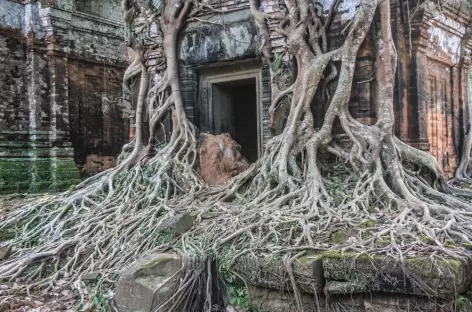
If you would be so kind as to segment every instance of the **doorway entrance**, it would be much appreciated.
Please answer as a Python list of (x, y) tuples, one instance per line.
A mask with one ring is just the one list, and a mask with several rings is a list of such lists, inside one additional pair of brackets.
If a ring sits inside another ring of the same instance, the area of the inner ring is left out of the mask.
[(258, 136), (257, 103), (256, 78), (248, 78), (250, 79), (236, 80), (212, 84), (212, 101), (213, 115), (211, 128), (215, 134), (225, 133), (229, 133), (233, 139), (241, 145), (241, 154), (251, 162), (255, 162), (258, 157)]
[(241, 153), (249, 162), (254, 162), (262, 155), (262, 115), (261, 72), (260, 67), (247, 68), (241, 69), (230, 66), (213, 69), (202, 70), (203, 102), (199, 107), (200, 123), (201, 128), (213, 134), (229, 133), (233, 139), (241, 145)]

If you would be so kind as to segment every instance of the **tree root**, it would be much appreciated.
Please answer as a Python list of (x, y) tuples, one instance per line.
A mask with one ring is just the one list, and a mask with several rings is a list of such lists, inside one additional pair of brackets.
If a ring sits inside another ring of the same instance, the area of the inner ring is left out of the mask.
[[(211, 285), (217, 278), (211, 263), (232, 262), (246, 253), (287, 255), (287, 269), (299, 312), (303, 309), (292, 264), (307, 251), (337, 250), (394, 257), (404, 264), (407, 257), (428, 256), (433, 262), (448, 257), (471, 260), (468, 249), (472, 244), (472, 191), (446, 184), (442, 171), (433, 157), (410, 147), (393, 136), (393, 83), (395, 74), (396, 54), (391, 37), (389, 0), (362, 0), (342, 47), (327, 52), (326, 33), (331, 17), (323, 21), (309, 1), (301, 0), (296, 2), (286, 2), (287, 8), (276, 31), (285, 37), (288, 51), (296, 61), (298, 68), (296, 81), (284, 91), (275, 90), (271, 108), (272, 122), (283, 99), (290, 99), (289, 115), (283, 133), (269, 140), (263, 157), (224, 186), (213, 188), (206, 186), (194, 171), (197, 157), (197, 130), (186, 118), (179, 84), (176, 40), (185, 18), (195, 13), (192, 8), (202, 9), (197, 2), (176, 2), (165, 6), (161, 26), (165, 48), (166, 70), (160, 73), (160, 82), (149, 90), (149, 74), (140, 52), (126, 75), (126, 81), (141, 73), (141, 81), (137, 112), (137, 133), (131, 154), (116, 168), (96, 176), (79, 185), (75, 191), (61, 194), (46, 202), (36, 202), (10, 211), (0, 226), (1, 244), (13, 247), (12, 257), (0, 264), (0, 280), (19, 282), (21, 290), (52, 287), (64, 279), (83, 292), (82, 276), (93, 271), (103, 273), (98, 283), (115, 282), (117, 273), (147, 252), (172, 250), (183, 254), (183, 266), (178, 273), (179, 284), (173, 296), (158, 306), (154, 311), (210, 311), (216, 302)], [(363, 125), (352, 117), (348, 109), (357, 53), (371, 26), (377, 9), (380, 14), (380, 29), (375, 29), (379, 38), (376, 80), (379, 86), (376, 98), (378, 121), (375, 125)], [(331, 75), (324, 80), (323, 71), (341, 60), (335, 93), (326, 97), (330, 102), (321, 129), (315, 129), (311, 105), (319, 86), (331, 82)], [(163, 222), (178, 214), (189, 212), (196, 216), (195, 225), (183, 235), (171, 235), (161, 231)], [(172, 117), (173, 132), (165, 147), (158, 149), (154, 140), (160, 123), (170, 113)], [(125, 0), (130, 25), (138, 11)], [(142, 126), (146, 123), (150, 124), (151, 138), (145, 145)], [(337, 119), (344, 131), (342, 140), (332, 132)], [(141, 52), (144, 46), (131, 36), (130, 41), (135, 51)], [(267, 15), (257, 15), (257, 27), (266, 27)], [(251, 11), (258, 11), (252, 1)]]

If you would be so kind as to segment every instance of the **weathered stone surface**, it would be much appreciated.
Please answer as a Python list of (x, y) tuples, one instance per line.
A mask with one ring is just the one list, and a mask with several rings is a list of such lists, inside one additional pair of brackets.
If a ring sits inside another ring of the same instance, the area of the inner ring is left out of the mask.
[(85, 274), (82, 276), (82, 280), (85, 281), (94, 281), (98, 280), (101, 275), (101, 273), (99, 272), (92, 272)]
[(193, 226), (194, 218), (191, 214), (192, 213), (182, 213), (175, 216), (169, 218), (165, 220), (160, 224), (159, 228), (159, 232), (170, 232), (177, 235), (183, 234)]
[(460, 293), (464, 292), (471, 282), (468, 274), (470, 266), (455, 260), (437, 260), (437, 265), (433, 264), (429, 258), (414, 258), (406, 259), (404, 267), (393, 258), (375, 257), (370, 257), (366, 255), (358, 255), (350, 253), (328, 252), (323, 255), (323, 263), (324, 275), (328, 282), (327, 291), (334, 294), (364, 292), (375, 291), (419, 295), (426, 295), (438, 298), (454, 298)]
[[(247, 255), (237, 259), (235, 263), (234, 268), (240, 275), (244, 277), (249, 284), (256, 286), (269, 288), (284, 291), (292, 289), (289, 275), (287, 274), (286, 267), (282, 259), (274, 257), (258, 257)], [(301, 290), (310, 293), (320, 293), (323, 291), (324, 283), (322, 263), (322, 259), (320, 255), (307, 255), (293, 262), (293, 273)]]
[[(248, 290), (248, 294), (251, 306), (258, 307), (257, 311), (262, 312), (290, 312), (297, 311), (297, 307), (292, 293), (283, 291), (257, 287), (250, 287)], [(314, 297), (311, 295), (306, 294), (302, 294), (301, 298), (303, 307), (305, 312), (316, 311)]]
[[(374, 257), (331, 251), (325, 253), (309, 255), (301, 258), (294, 262), (293, 271), (299, 287), (302, 291), (309, 293), (322, 293), (326, 286), (326, 291), (331, 294), (341, 294), (371, 292), (388, 292), (393, 293), (432, 296), (438, 298), (454, 298), (457, 294), (465, 291), (471, 282), (471, 278), (468, 277), (469, 265), (456, 260), (438, 260), (438, 266), (433, 265), (427, 258), (417, 258), (407, 259), (404, 268), (392, 258)], [(246, 255), (237, 259), (234, 265), (234, 269), (247, 280), (250, 285), (285, 291), (293, 289), (284, 264), (280, 258), (272, 257), (257, 257), (250, 255)]]
[(0, 247), (0, 261), (7, 260), (10, 255), (11, 251), (11, 247)]
[[(87, 157), (92, 154), (114, 158), (129, 136), (127, 114), (129, 103), (122, 99), (121, 79), (127, 64), (126, 49), (123, 44), (123, 34), (119, 33), (121, 13), (119, 0), (105, 1), (94, 0), (86, 1), (86, 7), (74, 4), (84, 1), (63, 0), (59, 1), (30, 1), (0, 0), (0, 193), (55, 191), (65, 189), (81, 181), (77, 164), (88, 174)], [(99, 170), (107, 169), (113, 162), (104, 163)], [(90, 12), (86, 14), (77, 10)], [(86, 10), (93, 7), (94, 11)]]
[(115, 295), (115, 299), (117, 307), (120, 312), (149, 312), (155, 306), (163, 303), (173, 294), (176, 280), (162, 287), (154, 294), (155, 290), (163, 285), (161, 284), (174, 275), (181, 267), (181, 258), (174, 254), (155, 253), (144, 257), (122, 273), (117, 284)]
[[(304, 312), (337, 311), (362, 312), (444, 312), (462, 311), (466, 312), (469, 307), (465, 306), (458, 307), (452, 300), (447, 301), (433, 300), (429, 298), (405, 295), (385, 294), (365, 294), (343, 295), (332, 295), (328, 298), (321, 293), (316, 296), (301, 293), (301, 300)], [(263, 288), (249, 287), (249, 297), (251, 305), (258, 308), (258, 312), (290, 312), (297, 311), (293, 293), (285, 292)]]
[(366, 280), (360, 280), (338, 281), (327, 281), (326, 287), (326, 291), (331, 294), (339, 294), (360, 293), (364, 293), (369, 291), (369, 288), (367, 284), (366, 286)]
[(216, 23), (224, 24), (224, 27), (218, 27), (213, 24), (197, 22), (189, 24), (183, 32), (180, 44), (180, 59), (187, 64), (203, 64), (208, 62), (234, 60), (240, 58), (254, 57), (257, 55), (258, 41), (258, 32), (249, 10), (241, 10), (243, 11), (230, 12), (221, 16), (209, 19), (211, 22)]

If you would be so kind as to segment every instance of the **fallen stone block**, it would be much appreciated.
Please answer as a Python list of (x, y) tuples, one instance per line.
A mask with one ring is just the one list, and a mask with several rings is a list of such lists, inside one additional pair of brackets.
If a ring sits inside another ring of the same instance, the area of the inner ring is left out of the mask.
[(7, 260), (9, 257), (11, 253), (11, 247), (0, 247), (0, 261)]
[[(170, 298), (178, 284), (178, 279), (175, 279), (163, 286), (164, 282), (168, 281), (181, 267), (181, 257), (175, 254), (155, 253), (144, 257), (123, 272), (118, 281), (115, 294), (115, 301), (119, 312), (149, 312), (155, 307), (160, 305)], [(161, 288), (156, 292), (159, 287)]]
[(382, 292), (428, 296), (438, 298), (448, 298), (452, 299), (467, 289), (470, 283), (469, 273), (471, 264), (452, 259), (436, 259), (434, 264), (429, 257), (418, 257), (405, 259), (405, 263), (401, 264), (398, 260), (391, 257), (370, 256), (365, 254), (343, 253), (339, 251), (330, 251), (323, 253), (323, 263), (324, 275), (327, 281), (327, 291), (332, 294), (370, 292)]
[[(470, 311), (470, 305), (468, 308), (464, 305), (460, 307), (454, 300), (439, 300), (411, 295), (393, 294), (384, 294), (372, 293), (341, 295), (329, 295), (327, 298), (324, 294), (312, 295), (314, 294), (301, 293), (300, 297), (302, 306), (304, 312), (337, 311), (362, 312), (463, 312)], [(293, 292), (287, 292), (265, 288), (253, 287), (248, 288), (248, 294), (251, 306), (255, 311), (262, 312), (292, 312), (297, 311), (296, 303)]]
[(178, 235), (182, 234), (189, 230), (193, 225), (194, 221), (194, 217), (189, 213), (183, 213), (176, 215), (165, 220), (159, 225), (159, 232), (168, 232), (173, 234)]
[[(245, 278), (247, 283), (251, 285), (285, 291), (292, 289), (290, 278), (286, 270), (286, 267), (283, 261), (275, 256), (263, 256), (245, 255), (236, 259), (233, 269), (240, 275)], [(293, 272), (298, 285), (301, 290), (308, 293), (320, 293), (323, 291), (324, 281), (321, 255), (307, 255), (298, 259), (293, 262)]]
[[(292, 312), (297, 311), (297, 305), (294, 299), (294, 294), (289, 292), (258, 287), (250, 287), (248, 290), (248, 294), (251, 306), (255, 308), (255, 311), (264, 312)], [(319, 311), (317, 308), (319, 304), (320, 307), (325, 308), (326, 306), (323, 302), (319, 302), (317, 304), (313, 296), (305, 293), (304, 292), (301, 296), (302, 307), (304, 312)], [(328, 311), (325, 309), (321, 309), (321, 311)]]

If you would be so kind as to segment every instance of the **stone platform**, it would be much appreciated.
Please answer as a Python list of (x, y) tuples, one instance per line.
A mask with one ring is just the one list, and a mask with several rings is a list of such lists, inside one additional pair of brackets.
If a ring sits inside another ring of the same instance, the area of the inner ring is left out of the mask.
[[(471, 270), (472, 260), (464, 262), (453, 259), (443, 259), (433, 263), (429, 257), (415, 257), (406, 259), (403, 266), (392, 258), (381, 257), (335, 251), (329, 251), (309, 254), (293, 262), (293, 271), (301, 296), (301, 301), (304, 311), (337, 311), (370, 312), (378, 311), (399, 312), (415, 311), (432, 312), (472, 311), (469, 297), (472, 280)], [(237, 259), (232, 268), (245, 282), (232, 280), (225, 283), (230, 294), (236, 294), (232, 299), (234, 310), (241, 312), (286, 312), (297, 311), (292, 285), (283, 260), (278, 256), (260, 257), (246, 255)], [(175, 263), (171, 271), (168, 265), (158, 266), (163, 254), (156, 254), (154, 259), (152, 255), (145, 258), (126, 270), (118, 282), (115, 298), (120, 312), (143, 311), (140, 304), (132, 305), (128, 303), (152, 302), (153, 308), (168, 298), (154, 289), (161, 282), (174, 275), (177, 271), (181, 260), (168, 254)], [(149, 291), (143, 291), (138, 294), (133, 293), (133, 298), (127, 298), (129, 289), (147, 287)], [(152, 264), (153, 270), (145, 270), (150, 274), (143, 276), (143, 269)], [(147, 294), (153, 294), (153, 298), (146, 298)]]

